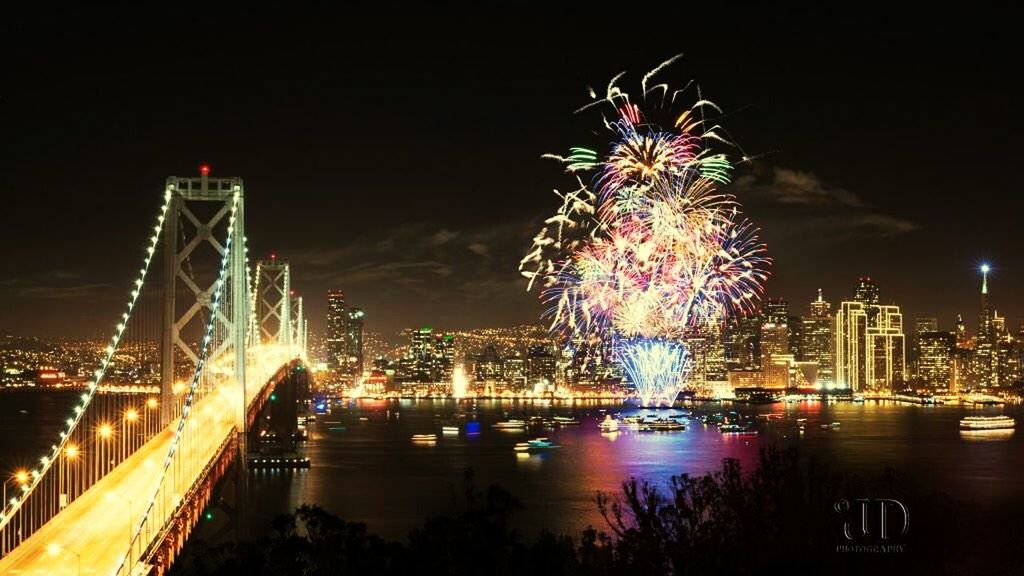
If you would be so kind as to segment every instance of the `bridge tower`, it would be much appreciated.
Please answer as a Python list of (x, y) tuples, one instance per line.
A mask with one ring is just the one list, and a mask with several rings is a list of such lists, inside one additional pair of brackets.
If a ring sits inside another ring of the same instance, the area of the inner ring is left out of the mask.
[[(174, 418), (175, 394), (180, 391), (179, 376), (193, 373), (199, 361), (200, 337), (195, 328), (204, 326), (213, 308), (212, 301), (217, 288), (217, 271), (222, 263), (227, 265), (223, 302), (217, 310), (216, 326), (218, 347), (209, 351), (209, 362), (219, 364), (234, 381), (241, 383), (244, 397), (246, 354), (246, 336), (249, 301), (245, 252), (244, 207), (243, 184), (241, 178), (212, 178), (206, 165), (200, 168), (200, 177), (169, 177), (165, 188), (170, 197), (163, 230), (164, 254), (161, 354), (161, 421), (166, 426)], [(231, 243), (237, 248), (230, 251), (228, 262), (224, 262), (229, 216), (237, 193), (236, 221), (231, 230)], [(243, 431), (245, 424), (245, 402), (239, 402), (236, 417), (236, 429)], [(212, 247), (218, 265), (211, 265), (199, 252), (209, 252)], [(239, 436), (244, 443), (244, 433)]]
[(303, 296), (294, 295), (292, 298), (291, 307), (293, 319), (292, 322), (292, 342), (296, 350), (299, 357), (305, 358), (307, 349), (306, 345), (308, 334), (308, 322), (304, 315), (303, 300)]
[(289, 263), (274, 256), (269, 259), (259, 261), (257, 266), (258, 274), (256, 286), (256, 304), (260, 344), (275, 344), (289, 347), (293, 346), (293, 333), (291, 311), (292, 296)]

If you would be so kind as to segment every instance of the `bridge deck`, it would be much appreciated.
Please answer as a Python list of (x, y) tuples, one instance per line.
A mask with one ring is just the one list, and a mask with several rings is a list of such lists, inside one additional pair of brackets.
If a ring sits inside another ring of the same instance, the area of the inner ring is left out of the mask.
[[(81, 558), (81, 575), (108, 575), (116, 571), (129, 547), (131, 536), (159, 482), (162, 468), (178, 424), (176, 420), (86, 491), (61, 512), (0, 560), (0, 575), (74, 575), (79, 573), (77, 553)], [(191, 462), (194, 476), (216, 455), (217, 448), (234, 432), (234, 414), (211, 410), (217, 417), (208, 417), (202, 422), (203, 436), (214, 441), (179, 445), (181, 462)], [(217, 402), (215, 393), (196, 403), (194, 413), (202, 413), (206, 402)], [(247, 392), (247, 406), (263, 389), (250, 386)], [(51, 554), (47, 549), (53, 543), (63, 548), (58, 554)], [(158, 528), (153, 528), (149, 537), (155, 536)], [(136, 560), (140, 550), (136, 548), (133, 553)]]

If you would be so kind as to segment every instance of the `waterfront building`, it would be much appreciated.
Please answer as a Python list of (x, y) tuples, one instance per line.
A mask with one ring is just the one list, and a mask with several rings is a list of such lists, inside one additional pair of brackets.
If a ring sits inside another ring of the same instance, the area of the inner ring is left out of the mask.
[(952, 389), (954, 377), (956, 345), (956, 337), (953, 332), (933, 330), (918, 333), (917, 338), (918, 355), (917, 364), (917, 378), (925, 385), (931, 388), (942, 389)]
[(876, 299), (878, 293), (877, 286), (862, 278), (857, 290), (860, 300), (842, 302), (835, 316), (834, 329), (835, 364), (835, 386), (858, 392), (866, 390), (890, 390), (901, 385), (905, 379), (905, 341), (902, 326), (902, 315), (898, 306), (869, 304)]
[(817, 363), (815, 382), (818, 387), (825, 388), (831, 388), (834, 382), (833, 369), (834, 359), (833, 321), (831, 304), (823, 299), (821, 290), (819, 288), (817, 299), (811, 302), (808, 316), (802, 319), (802, 355), (804, 361)]
[(345, 366), (341, 369), (346, 373), (353, 376), (357, 376), (362, 374), (364, 367), (363, 342), (364, 313), (361, 308), (350, 308), (347, 313), (347, 321), (345, 341)]
[(326, 344), (328, 369), (339, 370), (346, 366), (347, 348), (346, 343), (348, 331), (348, 318), (344, 293), (340, 290), (328, 290), (327, 295), (328, 304), (327, 309)]

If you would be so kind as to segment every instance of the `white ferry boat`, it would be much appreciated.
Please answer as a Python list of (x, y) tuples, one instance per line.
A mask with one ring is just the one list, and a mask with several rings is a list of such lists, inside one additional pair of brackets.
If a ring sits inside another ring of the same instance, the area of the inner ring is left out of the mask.
[(521, 430), (526, 428), (526, 421), (519, 419), (511, 419), (506, 421), (494, 423), (492, 427), (496, 429), (507, 430)]
[(619, 429), (619, 421), (615, 419), (610, 415), (606, 415), (604, 420), (599, 424), (600, 432), (617, 432)]
[(1015, 420), (1008, 416), (1002, 415), (1000, 416), (974, 416), (966, 417), (960, 421), (960, 430), (988, 430), (1009, 429), (1015, 427)]

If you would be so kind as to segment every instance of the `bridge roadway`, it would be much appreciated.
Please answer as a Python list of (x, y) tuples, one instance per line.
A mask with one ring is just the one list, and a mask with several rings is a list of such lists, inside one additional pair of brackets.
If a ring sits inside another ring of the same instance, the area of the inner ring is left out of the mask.
[[(106, 576), (115, 572), (128, 549), (131, 535), (155, 489), (178, 422), (176, 420), (85, 492), (0, 561), (0, 575), (79, 575), (79, 560), (75, 554), (80, 554), (81, 574)], [(193, 413), (203, 415), (204, 436), (216, 434), (216, 442), (183, 445), (182, 462), (196, 462), (194, 473), (198, 473), (214, 456), (222, 441), (235, 432), (233, 411), (208, 409), (220, 400), (217, 393), (210, 393), (196, 404)], [(247, 407), (263, 389), (250, 386), (247, 391)], [(54, 544), (61, 549), (55, 554), (48, 549)], [(154, 537), (158, 529), (154, 527), (150, 535)], [(275, 373), (265, 376), (265, 383)]]

